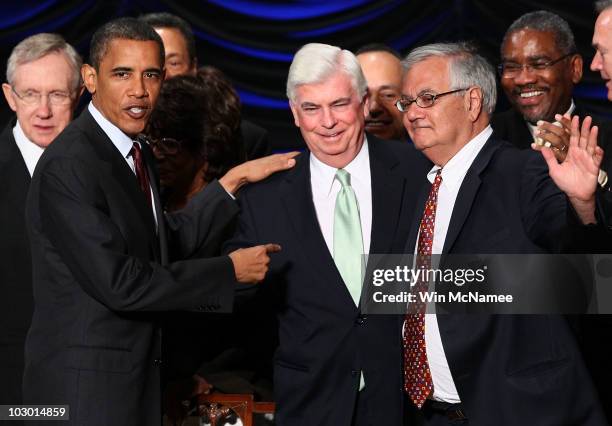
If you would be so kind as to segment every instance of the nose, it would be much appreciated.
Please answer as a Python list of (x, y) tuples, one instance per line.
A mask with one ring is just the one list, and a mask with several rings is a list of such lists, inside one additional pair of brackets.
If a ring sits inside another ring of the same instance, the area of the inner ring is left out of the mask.
[(140, 98), (148, 96), (147, 88), (145, 82), (144, 76), (140, 75), (136, 75), (132, 82), (131, 89), (131, 95), (135, 97)]
[(50, 106), (49, 96), (42, 95), (36, 108), (36, 115), (40, 118), (50, 118), (52, 115), (51, 104)]
[(591, 63), (590, 68), (593, 71), (598, 71), (602, 69), (602, 60), (601, 55), (598, 50), (596, 52)]
[(517, 75), (513, 79), (516, 84), (521, 85), (533, 83), (537, 80), (537, 75), (531, 67), (527, 66), (523, 66)]
[(424, 114), (424, 110), (415, 103), (417, 102), (414, 102), (409, 105), (407, 110), (402, 114), (402, 120), (404, 123), (405, 127), (407, 127), (407, 123), (412, 122), (420, 118), (423, 118)]
[(331, 109), (332, 108), (322, 108), (323, 115), (322, 118), (322, 126), (325, 128), (331, 129), (332, 128), (336, 125), (337, 121), (334, 114)]
[(379, 96), (377, 94), (371, 97), (370, 96), (369, 107), (369, 115), (372, 117), (376, 117), (380, 115), (383, 111)]

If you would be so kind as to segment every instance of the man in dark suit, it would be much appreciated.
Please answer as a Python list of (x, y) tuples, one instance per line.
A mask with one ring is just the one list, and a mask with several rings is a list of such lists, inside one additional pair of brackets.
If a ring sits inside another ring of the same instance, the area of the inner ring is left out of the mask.
[(74, 49), (60, 35), (43, 33), (31, 36), (20, 42), (13, 50), (7, 64), (7, 83), (2, 84), (4, 95), (9, 105), (16, 115), (0, 135), (0, 176), (5, 187), (0, 193), (0, 223), (2, 230), (0, 241), (0, 291), (2, 295), (0, 303), (0, 366), (0, 404), (20, 404), (24, 357), (24, 342), (33, 311), (30, 250), (26, 233), (25, 208), (27, 193), (33, 171), (42, 152), (69, 123), (82, 90), (80, 74), (81, 59)]
[[(583, 58), (577, 51), (572, 30), (566, 20), (551, 12), (541, 10), (525, 14), (513, 22), (506, 32), (501, 47), (500, 84), (512, 106), (510, 110), (494, 115), (491, 122), (496, 137), (505, 140), (522, 149), (529, 149), (534, 140), (538, 145), (551, 144), (558, 159), (564, 160), (569, 139), (570, 115), (576, 115), (582, 118), (592, 114), (572, 97), (574, 87), (583, 77)], [(601, 330), (610, 330), (612, 322), (607, 316), (584, 316), (571, 318), (580, 337), (581, 348), (605, 407), (609, 407), (608, 417), (612, 419), (612, 395), (608, 384), (612, 379), (612, 375), (604, 363), (612, 354), (601, 341), (607, 340)], [(607, 152), (612, 133), (612, 124), (603, 118), (593, 118), (599, 129), (598, 142)], [(608, 173), (612, 172), (612, 156), (605, 152), (599, 177), (600, 184), (605, 185)], [(593, 245), (590, 252), (609, 252), (612, 246), (599, 247)], [(564, 118), (557, 116), (567, 114)]]
[[(165, 51), (165, 60), (166, 78), (186, 74), (196, 76), (198, 65), (195, 40), (192, 28), (185, 20), (175, 15), (165, 12), (142, 15), (140, 19), (153, 27), (163, 40)], [(253, 160), (271, 154), (267, 130), (250, 121), (242, 119), (240, 129), (247, 160)]]
[[(406, 252), (427, 254), (546, 253), (556, 249), (557, 236), (569, 230), (568, 216), (576, 215), (582, 223), (595, 223), (595, 196), (598, 168), (602, 152), (596, 149), (596, 131), (589, 131), (589, 118), (579, 134), (577, 117), (573, 123), (573, 137), (565, 162), (559, 165), (549, 147), (542, 150), (552, 178), (537, 152), (517, 149), (493, 137), (489, 119), (497, 100), (493, 68), (468, 45), (457, 43), (428, 45), (413, 50), (403, 62), (406, 70), (399, 107), (404, 111), (404, 123), (415, 145), (430, 161), (431, 171), (415, 179), (423, 185), (414, 208), (424, 214), (413, 222)], [(601, 407), (569, 326), (563, 317), (538, 315), (423, 315), (406, 317), (404, 360), (419, 360), (405, 365), (405, 389), (427, 425), (469, 424), (478, 426), (494, 424), (503, 426), (533, 424), (606, 425)], [(576, 230), (587, 233), (590, 228), (575, 225)]]
[[(565, 150), (569, 140), (570, 120), (555, 116), (576, 115), (583, 118), (593, 114), (572, 97), (574, 87), (583, 77), (583, 58), (577, 51), (572, 30), (566, 20), (551, 12), (541, 10), (525, 14), (513, 22), (506, 32), (501, 45), (500, 83), (508, 100), (512, 106), (510, 110), (493, 115), (491, 121), (496, 137), (505, 140), (522, 149), (529, 149), (534, 141), (539, 145), (550, 144), (558, 160), (563, 160)], [(612, 126), (608, 120), (594, 117), (592, 122), (600, 128), (598, 142), (606, 152), (608, 141), (612, 136)], [(611, 156), (605, 155), (602, 170), (611, 171)], [(599, 182), (605, 181), (604, 173)]]
[(160, 333), (158, 323), (160, 311), (179, 310), (226, 312), (232, 308), (234, 282), (255, 282), (263, 278), (269, 259), (266, 253), (280, 248), (273, 245), (249, 248), (219, 257), (180, 261), (218, 238), (218, 233), (237, 212), (237, 207), (229, 194), (250, 177), (230, 173), (209, 185), (182, 211), (166, 216), (160, 207), (157, 178), (152, 151), (137, 136), (143, 130), (158, 95), (163, 78), (163, 43), (151, 27), (133, 18), (121, 18), (105, 25), (93, 34), (90, 50), (91, 65), (83, 65), (82, 76), (93, 99), (87, 109), (67, 127), (41, 158), (32, 180), (26, 210), (32, 255), (35, 310), (26, 343), (26, 364), (24, 378), (24, 402), (38, 404), (69, 404), (71, 425), (142, 425), (161, 424), (160, 395)]
[[(368, 110), (367, 85), (355, 56), (348, 51), (329, 45), (307, 44), (296, 53), (289, 71), (287, 91), (295, 123), (299, 127), (308, 149), (298, 160), (294, 170), (276, 176), (243, 192), (240, 197), (241, 211), (237, 234), (228, 247), (246, 246), (258, 241), (276, 241), (284, 248), (270, 265), (270, 273), (261, 290), (273, 294), (279, 321), (279, 346), (276, 351), (274, 370), (274, 395), (277, 406), (276, 425), (401, 425), (404, 411), (401, 383), (400, 334), (397, 317), (363, 315), (359, 307), (361, 284), (361, 253), (397, 253), (403, 249), (414, 208), (407, 201), (416, 188), (410, 179), (406, 179), (407, 167), (403, 164), (404, 158), (416, 153), (411, 145), (380, 140), (364, 133), (365, 116)], [(347, 196), (353, 200), (352, 244), (346, 244), (346, 228), (341, 224)], [(342, 181), (348, 173), (351, 182)]]

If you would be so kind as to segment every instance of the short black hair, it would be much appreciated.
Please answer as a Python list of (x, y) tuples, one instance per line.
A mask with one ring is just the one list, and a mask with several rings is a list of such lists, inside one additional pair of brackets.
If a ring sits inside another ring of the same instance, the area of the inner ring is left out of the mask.
[(126, 17), (116, 19), (105, 24), (97, 30), (93, 35), (90, 44), (89, 60), (91, 65), (98, 71), (101, 62), (108, 49), (109, 44), (116, 39), (121, 39), (141, 41), (152, 41), (158, 44), (160, 56), (160, 63), (163, 68), (165, 55), (163, 43), (160, 37), (151, 26), (135, 18)]
[(573, 33), (567, 21), (559, 16), (551, 12), (543, 10), (539, 10), (524, 14), (514, 21), (507, 30), (502, 41), (501, 50), (513, 33), (525, 29), (529, 29), (540, 32), (552, 33), (556, 47), (562, 54), (572, 54), (577, 52)]
[(364, 53), (377, 52), (386, 52), (394, 56), (401, 61), (402, 58), (399, 52), (393, 48), (385, 44), (381, 43), (371, 43), (363, 46), (356, 50), (355, 54), (356, 56)]
[(196, 45), (193, 30), (187, 21), (180, 17), (166, 12), (162, 12), (158, 13), (152, 13), (143, 15), (137, 18), (155, 28), (170, 28), (179, 30), (186, 42), (188, 53), (191, 63), (193, 63), (196, 58)]

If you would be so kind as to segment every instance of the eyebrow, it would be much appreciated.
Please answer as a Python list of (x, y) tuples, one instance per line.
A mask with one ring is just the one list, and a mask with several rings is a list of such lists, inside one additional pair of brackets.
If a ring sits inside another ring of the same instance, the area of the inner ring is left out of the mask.
[(398, 89), (398, 86), (396, 85), (381, 85), (379, 88), (379, 90), (392, 89)]
[(116, 67), (112, 69), (111, 70), (112, 73), (119, 72), (132, 72), (133, 70), (133, 68), (127, 67), (123, 67), (119, 66), (121, 67)]

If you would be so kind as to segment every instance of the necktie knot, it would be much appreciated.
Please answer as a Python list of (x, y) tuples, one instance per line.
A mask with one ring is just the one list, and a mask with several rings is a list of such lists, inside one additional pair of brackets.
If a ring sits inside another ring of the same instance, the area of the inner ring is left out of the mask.
[(342, 188), (350, 187), (351, 185), (351, 178), (350, 173), (343, 169), (338, 169), (336, 173), (335, 177), (339, 182), (341, 184)]

